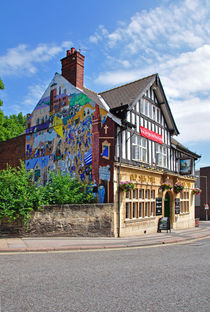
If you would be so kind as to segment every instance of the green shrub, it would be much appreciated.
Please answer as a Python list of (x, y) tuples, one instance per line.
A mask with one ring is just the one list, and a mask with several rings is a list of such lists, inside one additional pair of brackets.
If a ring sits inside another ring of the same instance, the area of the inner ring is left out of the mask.
[(32, 211), (39, 209), (41, 205), (60, 204), (82, 204), (95, 202), (95, 199), (92, 193), (87, 193), (85, 185), (76, 179), (72, 179), (66, 175), (51, 173), (50, 176), (50, 181), (44, 186), (38, 186), (32, 182), (32, 172), (27, 172), (23, 163), (21, 163), (21, 166), (16, 168), (12, 168), (8, 166), (8, 168), (0, 171), (0, 219), (6, 218), (10, 221), (20, 218), (24, 220), (25, 224), (29, 218)]
[(91, 203), (95, 201), (95, 199), (92, 193), (86, 193), (86, 186), (82, 183), (75, 179), (70, 178), (68, 175), (62, 175), (60, 172), (56, 174), (52, 172), (50, 175), (50, 179), (45, 186), (40, 186), (38, 190), (40, 200), (41, 204), (45, 205), (56, 204), (78, 204)]
[(15, 168), (7, 167), (7, 169), (0, 171), (0, 219), (6, 217), (10, 221), (14, 220), (18, 218), (23, 218), (25, 222), (29, 216), (31, 211), (39, 206), (39, 200), (37, 195), (37, 191), (35, 185), (31, 182), (30, 177), (30, 173), (27, 172), (23, 163), (19, 167)]

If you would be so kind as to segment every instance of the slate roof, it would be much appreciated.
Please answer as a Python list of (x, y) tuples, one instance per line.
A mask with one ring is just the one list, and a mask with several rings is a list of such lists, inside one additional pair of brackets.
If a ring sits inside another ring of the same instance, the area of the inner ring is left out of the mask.
[(201, 156), (191, 151), (183, 145), (173, 138), (171, 136), (171, 145), (172, 143), (175, 147), (177, 149), (181, 152), (185, 153), (189, 153), (188, 154), (196, 159), (200, 158)]
[(85, 87), (83, 87), (83, 92), (88, 98), (92, 100), (101, 107), (105, 109), (105, 110), (109, 112), (109, 116), (117, 123), (121, 125), (121, 123), (120, 119), (115, 116), (111, 113), (109, 111), (109, 107), (107, 103), (104, 103), (104, 101), (101, 97), (100, 95), (99, 95), (95, 92)]
[(157, 74), (152, 75), (138, 80), (118, 87), (99, 93), (110, 107), (111, 109), (123, 105), (132, 103), (147, 86), (150, 83), (156, 78)]
[(85, 87), (83, 87), (83, 94), (84, 92), (86, 96), (92, 100), (97, 104), (102, 107), (104, 106), (100, 99), (101, 98), (99, 98), (97, 93)]

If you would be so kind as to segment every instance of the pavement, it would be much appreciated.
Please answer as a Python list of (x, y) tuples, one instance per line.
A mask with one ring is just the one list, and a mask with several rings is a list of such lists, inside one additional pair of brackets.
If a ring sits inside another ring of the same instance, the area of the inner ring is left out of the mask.
[(156, 246), (157, 245), (179, 243), (210, 237), (210, 221), (200, 221), (199, 227), (189, 228), (191, 229), (175, 230), (171, 229), (171, 232), (162, 231), (161, 233), (147, 234), (143, 236), (135, 236), (123, 238), (103, 237), (16, 237), (12, 238), (0, 237), (0, 253), (11, 252), (41, 252), (85, 250), (110, 249), (118, 248)]

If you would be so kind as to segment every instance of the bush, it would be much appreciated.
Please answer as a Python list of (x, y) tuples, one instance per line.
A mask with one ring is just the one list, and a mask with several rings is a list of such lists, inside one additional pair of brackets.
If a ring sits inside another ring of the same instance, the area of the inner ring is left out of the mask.
[(38, 186), (32, 182), (32, 173), (26, 171), (24, 163), (21, 163), (21, 166), (16, 168), (7, 167), (7, 169), (0, 171), (0, 219), (6, 218), (10, 221), (20, 218), (24, 218), (25, 224), (29, 218), (32, 211), (39, 209), (41, 205), (60, 204), (79, 204), (96, 202), (93, 193), (86, 193), (86, 186), (78, 181), (77, 179), (72, 179), (66, 175), (51, 173), (50, 176), (50, 181), (44, 186)]
[(95, 201), (95, 199), (92, 193), (87, 193), (85, 184), (82, 183), (75, 179), (70, 178), (68, 175), (62, 175), (60, 172), (56, 174), (52, 172), (50, 175), (50, 179), (45, 186), (40, 186), (38, 190), (41, 205), (60, 204), (78, 204), (91, 203)]
[(39, 201), (35, 185), (31, 182), (30, 177), (30, 173), (27, 172), (23, 163), (21, 163), (20, 167), (15, 168), (7, 167), (7, 169), (0, 171), (0, 219), (6, 217), (10, 221), (14, 220), (18, 218), (23, 218), (25, 222), (28, 218), (31, 211), (39, 206)]

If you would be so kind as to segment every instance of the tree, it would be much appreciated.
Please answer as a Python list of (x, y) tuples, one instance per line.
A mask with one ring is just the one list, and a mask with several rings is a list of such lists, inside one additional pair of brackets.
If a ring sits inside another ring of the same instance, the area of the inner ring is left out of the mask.
[[(0, 77), (0, 90), (3, 90), (4, 89), (4, 85), (2, 80), (1, 79)], [(0, 106), (4, 105), (3, 104), (3, 103), (0, 98)]]
[(4, 116), (3, 112), (0, 112), (0, 142), (3, 141), (13, 138), (25, 132), (26, 124), (26, 117), (21, 113), (20, 113), (17, 115), (14, 114), (9, 116)]
[[(13, 138), (19, 135), (25, 131), (26, 125), (26, 117), (21, 113), (20, 113), (17, 115), (14, 114), (9, 116), (5, 116), (2, 110), (0, 108), (0, 142), (3, 141)], [(0, 77), (0, 90), (3, 90), (4, 88), (4, 84)], [(3, 103), (0, 99), (0, 106), (4, 105), (3, 104)]]

